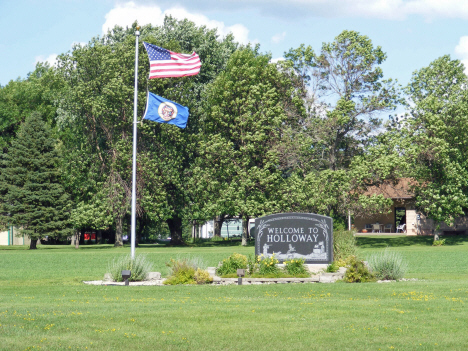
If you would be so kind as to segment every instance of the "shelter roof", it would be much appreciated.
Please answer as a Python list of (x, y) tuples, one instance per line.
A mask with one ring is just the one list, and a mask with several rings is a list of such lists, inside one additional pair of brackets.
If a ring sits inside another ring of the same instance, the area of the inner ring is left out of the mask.
[(409, 178), (401, 178), (395, 181), (387, 180), (377, 186), (370, 186), (364, 194), (367, 195), (382, 195), (386, 198), (395, 199), (411, 199), (414, 197), (414, 193), (411, 190), (411, 186), (416, 185), (416, 180)]

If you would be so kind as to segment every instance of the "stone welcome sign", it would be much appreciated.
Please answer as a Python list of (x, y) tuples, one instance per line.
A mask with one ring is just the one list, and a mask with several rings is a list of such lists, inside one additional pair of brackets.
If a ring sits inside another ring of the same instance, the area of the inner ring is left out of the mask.
[(256, 234), (255, 251), (256, 255), (270, 256), (274, 253), (276, 258), (281, 262), (295, 258), (301, 258), (305, 259), (305, 263), (312, 264), (330, 264), (333, 260), (333, 220), (329, 217), (315, 214), (305, 213), (283, 213), (264, 216), (255, 220), (255, 230)]

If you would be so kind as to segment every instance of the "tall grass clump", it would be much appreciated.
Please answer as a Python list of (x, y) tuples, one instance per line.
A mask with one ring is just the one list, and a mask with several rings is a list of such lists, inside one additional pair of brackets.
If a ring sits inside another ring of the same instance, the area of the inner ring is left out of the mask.
[(334, 260), (338, 262), (345, 262), (349, 257), (353, 256), (357, 256), (357, 250), (356, 239), (353, 231), (342, 230), (338, 230), (333, 233), (333, 240)]
[(135, 257), (132, 261), (131, 255), (126, 255), (118, 258), (114, 258), (111, 263), (108, 264), (108, 272), (111, 274), (113, 281), (119, 282), (123, 281), (121, 274), (121, 270), (131, 270), (131, 275), (128, 281), (141, 281), (146, 279), (148, 273), (152, 271), (153, 263), (149, 261), (145, 255), (135, 255)]
[(407, 265), (400, 253), (387, 249), (371, 255), (368, 261), (369, 266), (377, 278), (383, 280), (399, 280), (403, 277), (407, 270)]

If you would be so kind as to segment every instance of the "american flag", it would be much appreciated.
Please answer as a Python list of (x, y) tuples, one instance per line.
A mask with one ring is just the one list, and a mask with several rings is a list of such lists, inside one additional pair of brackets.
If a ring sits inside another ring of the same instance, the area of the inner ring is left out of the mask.
[(184, 54), (176, 53), (149, 43), (143, 42), (149, 57), (150, 63), (150, 68), (149, 79), (155, 78), (178, 77), (197, 75), (200, 71), (201, 63), (198, 55), (194, 52), (191, 54)]

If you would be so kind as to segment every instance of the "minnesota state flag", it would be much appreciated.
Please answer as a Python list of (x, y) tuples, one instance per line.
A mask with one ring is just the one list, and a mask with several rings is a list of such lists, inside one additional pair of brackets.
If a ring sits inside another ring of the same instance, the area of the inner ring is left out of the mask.
[(186, 107), (159, 96), (148, 91), (147, 104), (145, 114), (143, 118), (149, 120), (160, 123), (164, 123), (176, 125), (180, 128), (185, 128), (187, 124), (189, 113), (189, 109)]

